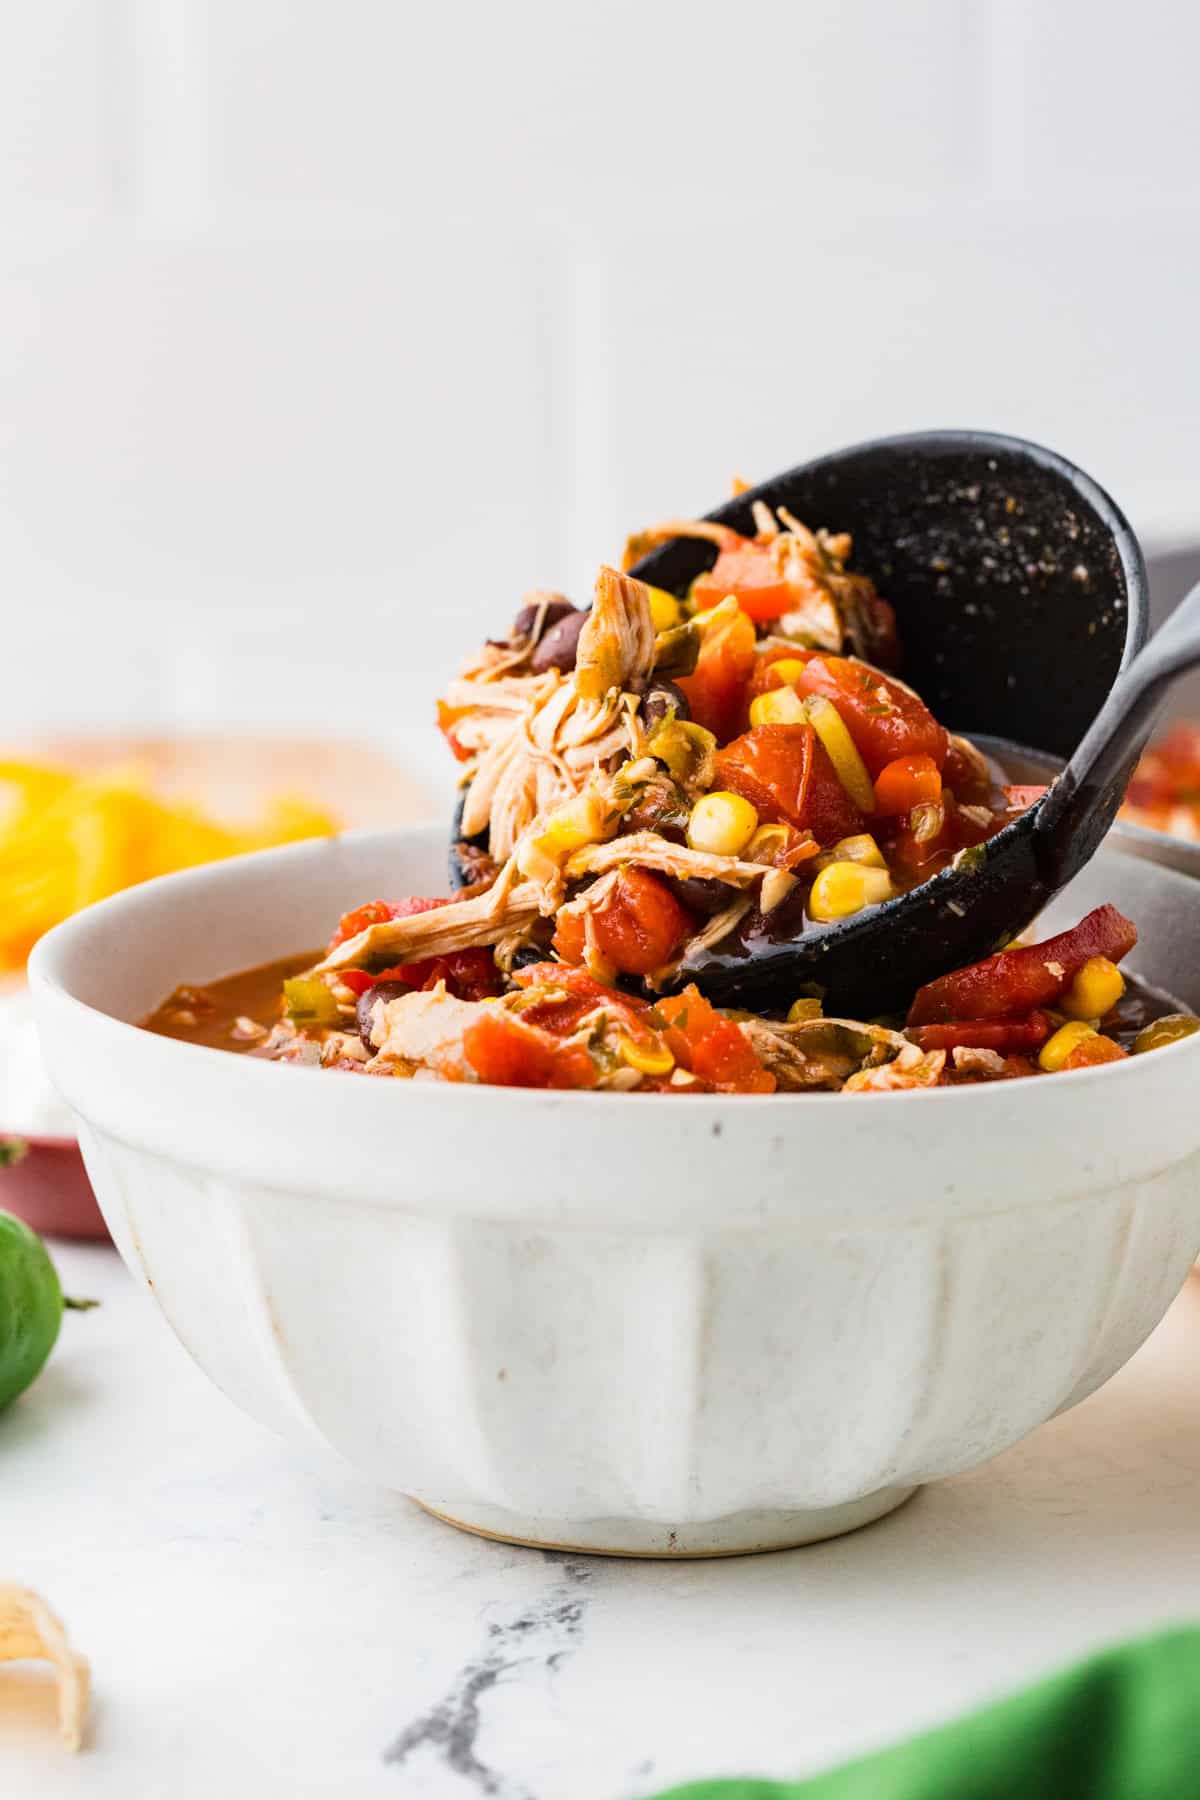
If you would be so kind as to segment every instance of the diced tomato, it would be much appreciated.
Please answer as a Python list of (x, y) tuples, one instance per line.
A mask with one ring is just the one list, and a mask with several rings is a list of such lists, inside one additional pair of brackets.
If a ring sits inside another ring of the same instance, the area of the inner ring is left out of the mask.
[(578, 1045), (565, 1044), (547, 1032), (493, 1008), (487, 1008), (463, 1033), (463, 1053), (483, 1083), (507, 1086), (537, 1088), (589, 1088), (595, 1086), (596, 1071), (588, 1052)]
[(724, 1018), (691, 986), (681, 994), (660, 1001), (653, 1012), (666, 1025), (665, 1038), (678, 1064), (717, 1091), (743, 1093), (771, 1093), (776, 1089), (775, 1077), (762, 1066), (745, 1036), (734, 1022)]
[(360, 996), (375, 984), (376, 977), (364, 971), (351, 969), (339, 971), (339, 980), (357, 996)]
[(875, 779), (875, 813), (881, 816), (899, 816), (909, 813), (917, 805), (926, 803), (935, 804), (942, 798), (942, 777), (933, 758), (925, 754), (910, 754), (895, 759), (885, 765)]
[(1064, 1072), (1126, 1059), (1128, 1053), (1114, 1040), (1102, 1034), (1096, 1034), (1085, 1038), (1075, 1047), (1062, 1065)]
[(495, 965), (493, 953), (489, 948), (477, 947), (411, 963), (395, 965), (380, 972), (374, 979), (403, 982), (415, 989), (430, 990), (443, 981), (449, 992), (462, 1000), (479, 1000), (502, 992), (502, 983)]
[(1112, 905), (1105, 905), (1088, 914), (1076, 927), (1042, 943), (1001, 953), (932, 981), (919, 990), (907, 1015), (910, 1026), (1028, 1014), (1059, 999), (1088, 959), (1101, 955), (1117, 963), (1137, 944), (1137, 928)]
[(1046, 785), (1008, 785), (1003, 788), (1009, 814), (1018, 814), (1027, 810), (1043, 797), (1047, 790)]
[(563, 963), (546, 962), (527, 967), (514, 973), (514, 982), (523, 987), (547, 986), (566, 991), (566, 998), (559, 1000), (541, 1000), (523, 1010), (520, 1016), (526, 1021), (558, 1035), (570, 1035), (587, 1014), (602, 1006), (611, 1014), (626, 1021), (632, 1036), (646, 1035), (640, 1018), (650, 1004), (642, 999), (622, 993), (597, 981), (583, 969)]
[(741, 794), (753, 804), (762, 820), (784, 822), (799, 831), (809, 831), (822, 846), (863, 831), (864, 817), (846, 793), (828, 755), (812, 727), (806, 724), (755, 726), (717, 753), (714, 786)]
[(1055, 1028), (1052, 1020), (1045, 1012), (1035, 1011), (1025, 1017), (956, 1022), (911, 1028), (908, 1034), (922, 1051), (963, 1047), (991, 1049), (1002, 1053), (1036, 1050), (1051, 1036)]
[(445, 897), (409, 897), (395, 902), (374, 900), (344, 915), (328, 947), (330, 951), (374, 925), (399, 918), (413, 916), (449, 903)]
[(756, 638), (754, 625), (744, 613), (738, 612), (727, 621), (713, 626), (704, 634), (696, 667), (692, 675), (679, 677), (677, 681), (687, 700), (692, 721), (713, 732), (719, 743), (725, 742), (737, 731), (741, 716), (746, 683), (754, 667)]
[[(692, 930), (692, 919), (661, 880), (637, 867), (623, 869), (607, 902), (592, 914), (596, 947), (617, 972), (645, 976), (668, 962)], [(553, 946), (566, 962), (581, 963), (585, 957), (586, 935), (582, 916), (570, 912), (560, 915)]]
[(713, 568), (693, 582), (692, 597), (699, 608), (718, 604), (727, 595), (734, 595), (744, 613), (755, 622), (764, 622), (780, 617), (794, 609), (797, 603), (796, 595), (787, 581), (780, 576), (775, 560), (766, 546), (748, 540), (734, 547), (722, 549)]
[(761, 694), (785, 685), (783, 678), (776, 672), (775, 665), (782, 661), (807, 662), (821, 652), (799, 646), (794, 646), (777, 641), (761, 648), (757, 653), (755, 665), (746, 692), (747, 704)]
[(836, 705), (873, 779), (890, 761), (905, 755), (928, 755), (940, 771), (948, 752), (948, 734), (912, 690), (864, 662), (823, 653), (806, 659), (803, 673), (794, 684), (798, 692), (824, 695)]

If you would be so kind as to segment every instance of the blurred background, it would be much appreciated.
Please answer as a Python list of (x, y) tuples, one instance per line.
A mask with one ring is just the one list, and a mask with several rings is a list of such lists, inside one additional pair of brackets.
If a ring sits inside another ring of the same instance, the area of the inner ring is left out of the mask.
[(369, 0), (44, 0), (0, 14), (0, 597), (4, 729), (262, 729), (366, 739), (442, 789), (452, 774), (431, 725), (432, 700), (447, 670), (536, 583), (584, 596), (597, 560), (617, 554), (629, 527), (718, 503), (735, 472), (750, 478), (878, 432), (951, 424), (1006, 428), (1064, 450), (1112, 489), (1177, 587), (1200, 535), (1200, 367), (1195, 340), (1200, 292), (1200, 10), (1186, 0), (907, 0), (751, 0), (734, 8), (665, 0), (526, 1), (417, 8)]

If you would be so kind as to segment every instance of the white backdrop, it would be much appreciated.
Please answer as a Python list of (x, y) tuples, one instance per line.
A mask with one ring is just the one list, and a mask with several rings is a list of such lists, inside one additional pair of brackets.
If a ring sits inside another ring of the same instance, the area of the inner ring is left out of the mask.
[(751, 0), (733, 7), (708, 0), (511, 0), (422, 6), (376, 0), (0, 0), (0, 651), (6, 724), (266, 722), (386, 737), (422, 755), (432, 694), (449, 664), (535, 582), (579, 592), (631, 525), (717, 502), (735, 469), (751, 477), (860, 436), (929, 424), (989, 425), (1041, 438), (1076, 456), (1115, 491), (1152, 542), (1200, 538), (1200, 107), (1200, 10), (1189, 0)]

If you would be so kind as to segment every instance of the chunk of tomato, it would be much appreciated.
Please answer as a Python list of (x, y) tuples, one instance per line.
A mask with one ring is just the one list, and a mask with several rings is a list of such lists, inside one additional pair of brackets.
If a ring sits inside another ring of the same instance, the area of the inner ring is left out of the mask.
[(776, 1089), (775, 1077), (762, 1065), (749, 1042), (736, 1023), (723, 1017), (691, 986), (681, 994), (660, 1001), (653, 1013), (665, 1026), (665, 1039), (678, 1064), (716, 1091), (743, 1093), (771, 1093)]
[(852, 659), (822, 653), (805, 659), (803, 672), (793, 683), (799, 693), (820, 694), (835, 704), (873, 779), (890, 761), (903, 756), (928, 755), (939, 772), (947, 756), (949, 736), (915, 692), (869, 665)]
[(330, 951), (374, 925), (432, 910), (448, 903), (446, 897), (408, 897), (398, 901), (375, 900), (352, 910), (343, 916), (328, 946)]
[(714, 786), (741, 794), (755, 806), (761, 820), (784, 822), (798, 831), (809, 831), (822, 846), (864, 831), (864, 817), (845, 791), (829, 757), (813, 728), (806, 724), (762, 725), (748, 730), (717, 754)]
[(536, 1088), (589, 1088), (595, 1086), (595, 1069), (588, 1052), (578, 1045), (566, 1044), (543, 1030), (491, 1008), (485, 1008), (481, 1017), (465, 1028), (462, 1052), (481, 1082), (494, 1085)]
[(556, 989), (564, 997), (556, 999), (543, 998), (524, 1008), (520, 1016), (527, 1022), (560, 1036), (572, 1033), (585, 1016), (603, 1006), (610, 1014), (627, 1022), (632, 1034), (641, 1034), (640, 1015), (647, 1010), (649, 1003), (639, 998), (622, 993), (597, 981), (583, 969), (562, 963), (547, 962), (529, 966), (514, 973), (513, 981), (524, 988), (545, 987)]
[(476, 947), (406, 964), (398, 964), (381, 971), (374, 979), (403, 982), (415, 989), (430, 990), (443, 981), (448, 991), (459, 999), (478, 1000), (499, 994), (502, 990), (502, 983), (491, 948)]
[(936, 804), (942, 798), (942, 777), (934, 760), (926, 754), (908, 754), (888, 762), (874, 779), (875, 811), (878, 816), (893, 817), (908, 814), (919, 804)]
[(712, 732), (720, 743), (726, 742), (737, 730), (741, 719), (746, 684), (754, 668), (756, 637), (753, 622), (740, 610), (729, 619), (709, 628), (703, 636), (696, 667), (691, 675), (678, 677), (677, 683), (687, 700), (692, 721)]
[(764, 622), (783, 616), (797, 605), (795, 591), (780, 574), (775, 560), (766, 546), (747, 541), (721, 551), (712, 569), (698, 577), (691, 590), (693, 599), (700, 608), (717, 604), (728, 595), (735, 597), (744, 613), (755, 622)]
[[(668, 963), (692, 930), (692, 919), (661, 880), (637, 867), (623, 869), (606, 903), (591, 915), (596, 945), (603, 957), (620, 973), (646, 975)], [(553, 945), (565, 962), (582, 963), (587, 940), (582, 916), (568, 912), (560, 915)]]
[(1095, 1034), (1081, 1040), (1068, 1056), (1062, 1066), (1064, 1072), (1127, 1059), (1128, 1054), (1116, 1041), (1102, 1034)]

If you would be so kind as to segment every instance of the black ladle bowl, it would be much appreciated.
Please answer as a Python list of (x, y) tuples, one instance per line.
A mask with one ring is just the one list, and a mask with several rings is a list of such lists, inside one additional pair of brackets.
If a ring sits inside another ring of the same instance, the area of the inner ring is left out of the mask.
[[(764, 483), (707, 516), (751, 535), (753, 501), (784, 506), (807, 523), (853, 534), (853, 567), (870, 575), (897, 612), (905, 675), (939, 719), (1005, 759), (1029, 744), (1070, 762), (1045, 799), (955, 866), (898, 898), (832, 925), (805, 924), (777, 908), (771, 930), (761, 920), (681, 968), (677, 985), (693, 981), (715, 1003), (766, 1011), (781, 1008), (799, 993), (819, 991), (829, 1012), (871, 1015), (905, 1006), (918, 985), (978, 958), (1024, 926), (1091, 856), (1111, 824), (1163, 688), (1187, 653), (1173, 618), (1128, 686), (1114, 685), (1145, 643), (1149, 602), (1143, 556), (1127, 520), (1105, 491), (1067, 460), (1023, 440), (983, 433), (937, 432), (881, 440), (826, 456)], [(716, 557), (711, 544), (677, 538), (642, 560), (633, 572), (652, 584), (681, 593)], [(1174, 628), (1177, 642), (1155, 655)]]

